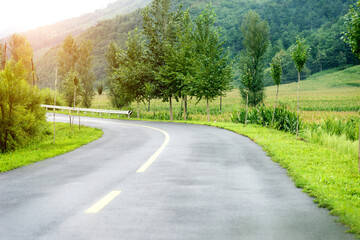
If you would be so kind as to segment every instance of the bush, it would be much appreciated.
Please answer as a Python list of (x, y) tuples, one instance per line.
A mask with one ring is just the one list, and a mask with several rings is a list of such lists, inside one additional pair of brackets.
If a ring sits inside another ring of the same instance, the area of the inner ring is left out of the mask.
[[(297, 118), (297, 114), (294, 112), (292, 112), (284, 107), (276, 108), (274, 118), (274, 122), (273, 126), (271, 126), (272, 117), (274, 110), (272, 107), (267, 107), (263, 105), (257, 107), (248, 109), (248, 117), (247, 122), (249, 123), (272, 127), (276, 129), (287, 132), (296, 133)], [(231, 122), (245, 123), (245, 119), (246, 109), (243, 108), (239, 111), (235, 111), (232, 115)], [(300, 120), (299, 129), (301, 129), (302, 124)]]
[[(53, 105), (54, 103), (55, 91), (50, 89), (51, 88), (43, 88), (45, 89), (41, 89), (42, 103), (48, 105)], [(63, 106), (65, 105), (65, 101), (62, 95), (57, 92), (56, 93), (56, 105), (59, 106)]]
[(22, 146), (28, 144), (35, 139), (42, 136), (48, 125), (45, 118), (45, 110), (40, 106), (41, 100), (41, 95), (37, 87), (31, 86), (26, 82), (26, 72), (21, 62), (17, 63), (11, 60), (7, 62), (4, 70), (0, 72), (0, 151), (4, 152), (15, 149), (19, 146)]

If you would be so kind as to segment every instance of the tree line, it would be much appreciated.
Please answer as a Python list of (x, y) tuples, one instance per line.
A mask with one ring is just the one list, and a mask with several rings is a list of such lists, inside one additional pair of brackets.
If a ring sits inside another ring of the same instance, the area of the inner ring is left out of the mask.
[[(180, 8), (175, 11), (171, 11), (171, 0), (155, 0), (142, 11), (143, 21), (143, 31), (136, 30), (130, 33), (124, 50), (114, 42), (109, 45), (107, 59), (109, 64), (108, 79), (111, 100), (114, 106), (120, 108), (136, 101), (138, 107), (140, 101), (149, 101), (155, 98), (169, 102), (170, 119), (173, 120), (172, 101), (182, 101), (184, 111), (183, 116), (185, 120), (187, 116), (187, 97), (195, 98), (199, 101), (204, 98), (207, 103), (207, 114), (209, 119), (209, 102), (215, 98), (224, 95), (226, 91), (230, 89), (230, 83), (232, 82), (231, 67), (229, 63), (228, 51), (224, 46), (219, 29), (215, 25), (215, 15), (211, 5), (207, 5), (201, 14), (193, 21), (188, 11), (184, 11)], [(136, 112), (139, 118), (139, 106)]]

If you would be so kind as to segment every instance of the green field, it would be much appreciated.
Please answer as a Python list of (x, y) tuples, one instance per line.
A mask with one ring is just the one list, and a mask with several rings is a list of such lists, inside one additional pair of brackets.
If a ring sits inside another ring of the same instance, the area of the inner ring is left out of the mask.
[[(334, 116), (341, 119), (347, 119), (352, 116), (357, 115), (360, 108), (360, 66), (356, 66), (340, 71), (336, 71), (336, 69), (321, 72), (313, 75), (300, 83), (300, 106), (302, 119), (307, 122), (319, 121), (323, 118)], [(220, 112), (220, 99), (218, 98), (211, 103), (211, 121), (224, 121), (229, 122), (232, 114), (235, 110), (245, 106), (241, 98), (238, 89), (234, 89), (227, 93), (222, 100), (222, 112)], [(157, 100), (152, 100), (150, 110), (148, 111), (148, 103), (141, 104), (140, 113), (141, 118), (152, 119), (166, 120), (170, 119), (168, 103)], [(297, 83), (280, 85), (279, 96), (279, 102), (280, 106), (286, 106), (294, 111), (297, 109)], [(188, 111), (190, 120), (206, 120), (206, 103), (203, 99), (199, 102), (195, 99), (188, 100)], [(112, 109), (111, 104), (106, 94), (100, 97), (96, 95), (93, 101), (93, 108)], [(276, 90), (276, 86), (266, 88), (266, 95), (265, 104), (273, 106), (275, 102)], [(181, 101), (174, 104), (174, 119), (182, 119)], [(134, 103), (124, 109), (136, 112), (136, 103)], [(132, 117), (136, 117), (135, 113)]]

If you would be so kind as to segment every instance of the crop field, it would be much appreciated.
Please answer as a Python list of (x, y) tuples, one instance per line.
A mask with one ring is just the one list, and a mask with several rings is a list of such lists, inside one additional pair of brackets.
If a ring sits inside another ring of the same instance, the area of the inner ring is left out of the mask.
[[(340, 71), (330, 70), (315, 74), (305, 80), (301, 81), (300, 88), (300, 107), (302, 119), (306, 122), (317, 122), (324, 118), (330, 117), (334, 117), (345, 120), (357, 115), (359, 115), (360, 103), (360, 66), (356, 66)], [(218, 98), (210, 103), (211, 121), (224, 121), (229, 122), (231, 118), (231, 114), (237, 110), (245, 106), (238, 89), (233, 89), (222, 98), (222, 111), (220, 111), (220, 99)], [(141, 118), (166, 120), (170, 119), (169, 112), (169, 104), (160, 100), (152, 100), (150, 106), (150, 111), (148, 111), (148, 102), (140, 103), (140, 114)], [(279, 92), (279, 105), (288, 107), (291, 110), (296, 111), (297, 107), (297, 83), (280, 85)], [(188, 118), (191, 120), (206, 120), (206, 104), (205, 100), (199, 101), (193, 98), (188, 100)], [(93, 107), (99, 107), (103, 109), (111, 109), (111, 103), (106, 94), (100, 97), (96, 95), (93, 102)], [(266, 87), (265, 105), (274, 106), (276, 97), (276, 86)], [(181, 101), (173, 103), (174, 119), (182, 119), (182, 112)], [(136, 112), (136, 103), (133, 103), (125, 109)]]

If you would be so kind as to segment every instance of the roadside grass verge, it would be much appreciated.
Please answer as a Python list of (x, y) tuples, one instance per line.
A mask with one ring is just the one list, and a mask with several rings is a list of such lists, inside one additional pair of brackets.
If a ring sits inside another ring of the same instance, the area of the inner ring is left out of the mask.
[(296, 136), (276, 130), (252, 124), (246, 126), (237, 123), (205, 122), (188, 121), (187, 123), (202, 124), (230, 130), (243, 135), (247, 136), (261, 146), (275, 162), (279, 163), (283, 167), (287, 169), (289, 175), (295, 183), (295, 185), (314, 198), (314, 202), (321, 207), (329, 209), (331, 214), (339, 217), (339, 221), (350, 228), (349, 232), (355, 234), (358, 239), (360, 239), (360, 175), (358, 171), (358, 161), (357, 157), (350, 154), (345, 154), (330, 147), (322, 146), (318, 144), (296, 140)]
[[(48, 135), (44, 136), (42, 140), (32, 143), (26, 147), (16, 150), (16, 151), (4, 154), (0, 154), (0, 173), (8, 171), (24, 166), (40, 161), (60, 155), (71, 151), (77, 148), (97, 139), (101, 137), (103, 133), (100, 129), (98, 129), (82, 126), (80, 131), (76, 125), (75, 125), (73, 129), (73, 134), (71, 134), (71, 130), (68, 124), (60, 123), (56, 123), (56, 139), (54, 144), (52, 132)], [(52, 125), (49, 129), (53, 126), (52, 123), (48, 123)]]

